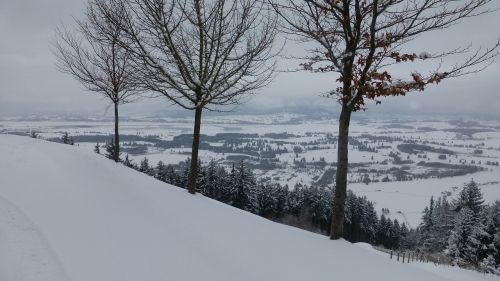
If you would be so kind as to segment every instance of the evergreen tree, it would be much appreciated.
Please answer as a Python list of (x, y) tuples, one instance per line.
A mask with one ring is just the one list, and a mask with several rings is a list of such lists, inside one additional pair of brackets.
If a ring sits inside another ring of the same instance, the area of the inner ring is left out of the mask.
[(483, 203), (484, 203), (482, 192), (475, 181), (471, 180), (471, 182), (465, 184), (454, 203), (455, 211), (459, 211), (455, 219), (455, 227), (451, 233), (448, 245), (448, 253), (458, 265), (472, 265), (477, 267), (494, 253), (492, 244), (495, 236), (487, 231), (487, 226), (488, 222), (485, 221), (486, 214)]
[(289, 197), (288, 195), (286, 206), (287, 204), (287, 209), (288, 213), (292, 215), (297, 217), (300, 215), (301, 211), (304, 207), (305, 203), (304, 189), (302, 185), (299, 183), (297, 183), (292, 191), (289, 192)]
[(462, 207), (459, 212), (455, 220), (455, 226), (451, 233), (448, 244), (447, 253), (453, 260), (456, 264), (461, 265), (465, 265), (470, 263), (475, 260), (474, 253), (471, 248), (469, 239), (473, 233), (476, 222), (474, 216), (474, 212), (467, 207)]
[(376, 229), (378, 222), (378, 218), (377, 214), (375, 210), (374, 203), (370, 201), (365, 197), (363, 197), (364, 214), (363, 219), (361, 223), (363, 227), (365, 237), (362, 241), (373, 243), (375, 240), (375, 235)]
[(481, 218), (475, 226), (472, 236), (471, 236), (469, 245), (474, 253), (475, 258), (476, 256), (475, 264), (479, 266), (482, 262), (485, 266), (489, 266), (491, 261), (489, 259), (494, 257), (496, 254), (496, 249), (494, 245), (494, 241), (496, 232), (496, 228), (495, 224), (488, 215), (489, 210), (485, 209), (481, 215)]
[(373, 206), (373, 204), (364, 197), (357, 197), (352, 191), (348, 191), (346, 203), (344, 229), (345, 237), (348, 241), (355, 242), (361, 242), (359, 241), (374, 243), (375, 241), (375, 234), (378, 222), (377, 215)]
[(359, 237), (360, 229), (358, 228), (360, 219), (360, 215), (357, 211), (359, 208), (358, 203), (354, 194), (350, 189), (347, 194), (345, 210), (344, 229), (344, 237), (349, 240), (353, 240), (354, 242), (358, 242)]
[(275, 203), (274, 205), (274, 209), (275, 217), (277, 218), (281, 218), (285, 215), (287, 207), (287, 199), (289, 195), (288, 188), (288, 186), (282, 186), (278, 184), (274, 184), (273, 186), (272, 184), (273, 190)]
[(492, 256), (490, 255), (488, 256), (480, 262), (479, 267), (482, 271), (488, 273), (497, 274), (497, 276), (500, 272), (500, 269), (496, 263), (495, 262), (495, 258)]
[(389, 227), (388, 220), (384, 214), (382, 214), (380, 218), (379, 223), (376, 230), (376, 244), (381, 245), (387, 245), (387, 234), (389, 230)]
[(105, 157), (109, 159), (115, 159), (115, 143), (113, 138), (108, 142), (106, 143), (105, 150), (106, 150)]
[(496, 266), (497, 272), (500, 272), (500, 230), (499, 232), (497, 228), (496, 234), (494, 236), (493, 245), (495, 249), (495, 253), (493, 256), (494, 261)]
[(454, 226), (453, 222), (454, 216), (449, 203), (445, 197), (441, 198), (440, 196), (433, 213), (434, 219), (434, 226), (432, 232), (434, 236), (433, 243), (430, 248), (437, 252), (442, 252), (446, 247), (448, 243), (448, 239), (451, 232)]
[(200, 191), (201, 192), (206, 196), (212, 198), (216, 198), (216, 192), (215, 192), (217, 188), (216, 185), (218, 184), (217, 173), (217, 169), (215, 161), (212, 159), (209, 163), (207, 168), (205, 169), (203, 174), (206, 177), (202, 180), (201, 181), (203, 186), (202, 188), (198, 187)]
[(493, 241), (492, 246), (494, 249), (493, 258), (498, 269), (500, 270), (500, 201), (495, 201), (495, 203), (491, 206), (488, 214), (489, 220), (489, 225), (488, 230), (493, 237)]
[(214, 198), (215, 199), (225, 203), (229, 204), (229, 203), (231, 199), (229, 186), (227, 182), (229, 177), (224, 167), (219, 166), (218, 168), (217, 166), (216, 172), (215, 181), (213, 185), (214, 191), (213, 190)]
[(488, 272), (495, 273), (500, 270), (500, 242), (499, 238), (500, 232), (500, 206), (498, 201), (484, 211), (483, 216), (484, 234), (479, 236), (478, 239), (480, 242), (481, 246), (478, 250), (478, 254), (480, 261), (480, 266), (484, 271)]
[(401, 241), (400, 242), (400, 248), (403, 249), (410, 249), (411, 247), (411, 246), (408, 240), (409, 230), (404, 222), (401, 226), (400, 237)]
[(165, 169), (165, 182), (177, 186), (182, 186), (180, 183), (180, 178), (179, 176), (172, 165), (167, 165)]
[(309, 199), (306, 201), (309, 206), (312, 218), (313, 223), (317, 225), (321, 230), (326, 230), (329, 228), (331, 216), (333, 199), (332, 197), (333, 191), (325, 187), (310, 187), (308, 191)]
[(100, 154), (100, 147), (99, 143), (96, 143), (95, 147), (94, 148), (94, 152), (98, 154)]
[(386, 223), (386, 227), (384, 235), (384, 241), (385, 243), (383, 244), (385, 248), (394, 249), (394, 247), (392, 239), (394, 231), (393, 226), (393, 221), (389, 218), (387, 218)]
[(129, 159), (129, 155), (127, 154), (125, 157), (124, 161), (123, 162), (124, 165), (130, 168), (132, 168), (136, 169), (135, 165), (133, 164), (132, 160)]
[(235, 174), (232, 189), (234, 190), (232, 196), (233, 194), (232, 204), (233, 206), (241, 209), (251, 211), (256, 207), (253, 205), (255, 192), (254, 192), (256, 183), (253, 174), (245, 165), (242, 160)]
[(182, 188), (186, 188), (187, 189), (189, 175), (190, 169), (190, 159), (187, 159), (187, 160), (181, 163), (180, 164), (180, 173), (179, 177), (178, 186)]
[(432, 228), (434, 224), (433, 219), (434, 221), (434, 200), (432, 195), (431, 197), (429, 207), (426, 207), (424, 210), (422, 219), (422, 223), (421, 228), (425, 231), (430, 231)]
[(66, 131), (61, 138), (61, 140), (64, 144), (73, 145), (74, 145), (74, 143), (73, 138), (69, 136), (68, 132)]
[(475, 217), (477, 218), (479, 214), (482, 210), (484, 201), (482, 193), (479, 187), (475, 181), (471, 180), (469, 183), (465, 184), (463, 188), (459, 194), (458, 199), (454, 202), (456, 211), (459, 212), (461, 208), (466, 207), (473, 212)]
[(206, 194), (203, 192), (205, 192), (207, 181), (206, 176), (206, 172), (205, 168), (202, 164), (201, 160), (199, 160), (198, 159), (197, 164), (198, 162), (196, 171), (197, 173), (196, 183), (196, 187), (197, 191), (203, 194)]
[(237, 196), (236, 190), (237, 180), (237, 176), (235, 166), (233, 162), (228, 178), (225, 182), (225, 189), (227, 190), (228, 204), (234, 206), (234, 201)]
[(434, 203), (434, 199), (431, 195), (429, 206), (424, 209), (422, 218), (422, 222), (420, 226), (421, 233), (422, 237), (422, 246), (426, 252), (431, 252), (436, 242), (434, 233), (435, 229), (435, 224)]
[(149, 164), (149, 161), (147, 157), (144, 157), (141, 161), (139, 165), (139, 171), (148, 175), (154, 176), (154, 169), (151, 168)]
[(392, 248), (397, 249), (401, 248), (400, 247), (401, 239), (401, 227), (398, 220), (396, 219), (395, 218), (393, 225), (393, 227), (391, 233), (391, 243)]
[(265, 184), (259, 184), (257, 187), (256, 198), (255, 196), (257, 214), (263, 217), (267, 218), (271, 218), (275, 216), (274, 212), (275, 208), (276, 199), (271, 185)]
[(157, 164), (155, 171), (155, 178), (161, 181), (166, 182), (167, 174), (167, 172), (166, 165), (160, 160)]
[(375, 234), (375, 238), (373, 239), (375, 244), (384, 246), (385, 248), (394, 249), (407, 248), (411, 248), (413, 244), (410, 240), (410, 232), (405, 224), (400, 224), (398, 220), (393, 221), (389, 218), (382, 214), (378, 223)]

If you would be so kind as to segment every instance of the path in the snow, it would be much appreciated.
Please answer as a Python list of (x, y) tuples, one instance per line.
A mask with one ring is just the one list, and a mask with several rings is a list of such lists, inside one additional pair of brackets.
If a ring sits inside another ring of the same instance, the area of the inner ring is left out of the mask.
[(0, 196), (0, 280), (5, 281), (37, 281), (41, 280), (62, 281), (68, 281), (69, 279), (42, 234), (32, 222), (13, 204)]

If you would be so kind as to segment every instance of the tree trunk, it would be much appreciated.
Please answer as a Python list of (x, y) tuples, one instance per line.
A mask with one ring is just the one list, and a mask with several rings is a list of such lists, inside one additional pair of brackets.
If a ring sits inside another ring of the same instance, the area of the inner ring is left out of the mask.
[(344, 214), (347, 185), (348, 161), (348, 143), (350, 119), (352, 111), (347, 106), (343, 105), (339, 120), (339, 131), (337, 151), (337, 160), (336, 183), (335, 195), (334, 196), (332, 220), (331, 226), (330, 239), (335, 240), (340, 239), (343, 235)]
[(115, 162), (119, 162), (120, 160), (120, 153), (119, 134), (119, 121), (118, 106), (118, 102), (115, 102), (114, 105), (114, 116), (115, 114), (114, 135), (115, 146), (114, 155), (114, 160)]
[(194, 194), (196, 193), (196, 185), (198, 170), (197, 172), (198, 164), (198, 156), (200, 140), (200, 131), (201, 123), (202, 107), (197, 107), (195, 111), (195, 117), (194, 128), (193, 139), (191, 159), (191, 164), (188, 183), (188, 189), (189, 193)]

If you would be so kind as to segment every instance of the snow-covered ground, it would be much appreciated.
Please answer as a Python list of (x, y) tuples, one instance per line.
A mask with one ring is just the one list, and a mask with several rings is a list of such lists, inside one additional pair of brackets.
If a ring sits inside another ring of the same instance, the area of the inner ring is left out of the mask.
[(0, 134), (0, 244), (0, 280), (13, 281), (29, 280), (44, 281), (152, 281), (163, 280), (186, 281), (239, 281), (344, 280), (363, 281), (367, 280), (400, 281), (453, 281), (462, 276), (469, 281), (498, 280), (498, 277), (450, 268), (396, 263), (368, 249), (356, 246), (344, 241), (329, 241), (326, 237), (276, 223), (198, 195), (190, 195), (185, 190), (165, 184), (106, 159), (90, 151), (84, 151), (75, 147), (22, 137)]
[(60, 263), (42, 234), (38, 229), (23, 212), (14, 205), (0, 196), (0, 280), (11, 281), (21, 280), (26, 281), (51, 280), (69, 280), (69, 279)]

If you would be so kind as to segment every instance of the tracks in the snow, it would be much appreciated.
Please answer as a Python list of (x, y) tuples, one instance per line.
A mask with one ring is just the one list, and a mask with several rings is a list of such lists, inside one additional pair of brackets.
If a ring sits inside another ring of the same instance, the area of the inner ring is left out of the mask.
[(26, 215), (13, 204), (0, 196), (0, 280), (5, 281), (68, 281), (69, 279), (65, 273), (64, 270), (42, 234)]

